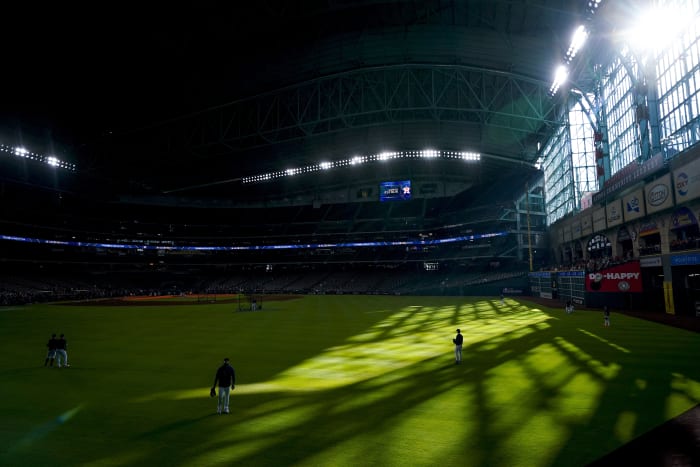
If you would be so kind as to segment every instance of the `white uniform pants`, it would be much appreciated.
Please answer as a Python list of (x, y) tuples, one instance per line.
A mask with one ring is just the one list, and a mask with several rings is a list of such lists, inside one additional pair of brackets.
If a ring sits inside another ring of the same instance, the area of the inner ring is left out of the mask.
[(218, 398), (217, 411), (219, 412), (223, 411), (228, 412), (229, 410), (229, 402), (231, 386), (227, 387), (218, 387)]
[(59, 367), (68, 365), (67, 358), (67, 351), (63, 349), (57, 349), (56, 352), (56, 358), (58, 366)]
[(462, 360), (462, 345), (455, 345), (455, 359), (457, 362), (461, 362)]

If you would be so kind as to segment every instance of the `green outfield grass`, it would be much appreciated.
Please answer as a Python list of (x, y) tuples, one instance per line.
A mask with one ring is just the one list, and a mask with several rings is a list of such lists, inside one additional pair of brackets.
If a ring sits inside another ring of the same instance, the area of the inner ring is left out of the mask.
[[(0, 419), (0, 466), (207, 466), (211, 465), (272, 466), (568, 466), (585, 465), (700, 402), (700, 335), (613, 313), (611, 328), (604, 328), (602, 313), (582, 311), (567, 316), (563, 311), (512, 299), (447, 297), (310, 296), (288, 301), (266, 301), (263, 312), (237, 312), (231, 304), (112, 307), (43, 305), (0, 309)], [(216, 402), (207, 395), (221, 358), (230, 357), (238, 378), (229, 416), (215, 414)], [(52, 332), (67, 334), (71, 369), (44, 369), (45, 344)], [(452, 338), (458, 326), (465, 336), (463, 365), (454, 365)]]

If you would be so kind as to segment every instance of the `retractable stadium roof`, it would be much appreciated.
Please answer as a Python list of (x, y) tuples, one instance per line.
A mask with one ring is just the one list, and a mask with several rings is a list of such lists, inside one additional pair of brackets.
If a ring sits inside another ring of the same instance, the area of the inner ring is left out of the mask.
[[(239, 193), (259, 194), (275, 189), (273, 184), (243, 184), (246, 177), (385, 152), (430, 150), (481, 153), (480, 167), (433, 169), (436, 176), (491, 178), (513, 164), (531, 168), (537, 157), (537, 147), (557, 126), (555, 102), (548, 94), (554, 68), (561, 60), (575, 26), (585, 20), (587, 2), (566, 0), (304, 1), (269, 1), (259, 2), (231, 2), (223, 7), (205, 1), (166, 8), (121, 5), (86, 7), (17, 13), (20, 20), (4, 32), (10, 35), (12, 92), (3, 118), (3, 139), (35, 146), (37, 151), (65, 153), (80, 173), (109, 178), (158, 193), (194, 193), (210, 190), (220, 195)], [(406, 160), (389, 169), (369, 168), (350, 177), (384, 177), (423, 170)], [(319, 174), (298, 177), (301, 190), (320, 183)]]

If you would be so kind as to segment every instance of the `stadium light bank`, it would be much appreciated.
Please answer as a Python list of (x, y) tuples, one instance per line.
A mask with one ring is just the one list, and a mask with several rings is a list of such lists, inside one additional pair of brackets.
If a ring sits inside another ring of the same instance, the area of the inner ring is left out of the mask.
[(474, 152), (442, 151), (443, 150), (426, 149), (428, 150), (412, 151), (382, 152), (377, 154), (365, 155), (356, 155), (348, 159), (333, 161), (326, 161), (316, 164), (295, 168), (288, 168), (284, 170), (244, 177), (241, 179), (243, 184), (246, 184), (270, 181), (286, 177), (326, 170), (375, 162), (403, 159), (446, 159), (463, 160), (469, 162), (477, 162), (481, 160), (481, 154)]
[(67, 170), (72, 172), (76, 172), (76, 165), (72, 163), (62, 160), (52, 155), (48, 156), (30, 151), (23, 147), (15, 147), (3, 144), (0, 143), (0, 153), (3, 153), (8, 156), (15, 157), (19, 159), (29, 160), (48, 165), (54, 167)]

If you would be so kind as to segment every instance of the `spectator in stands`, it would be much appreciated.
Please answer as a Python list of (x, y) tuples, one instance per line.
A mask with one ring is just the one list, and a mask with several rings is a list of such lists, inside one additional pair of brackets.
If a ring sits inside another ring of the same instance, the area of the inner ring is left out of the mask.
[(50, 361), (50, 366), (53, 366), (56, 354), (57, 342), (56, 335), (54, 332), (49, 340), (47, 344), (48, 351), (44, 364), (45, 368)]
[(457, 335), (453, 338), (453, 342), (455, 346), (455, 364), (460, 364), (462, 360), (462, 353), (463, 337), (461, 333), (460, 329), (457, 329)]
[(67, 342), (64, 335), (65, 334), (61, 334), (59, 339), (57, 341), (56, 350), (57, 362), (59, 369), (63, 366), (67, 367), (71, 366), (68, 364), (67, 347)]

